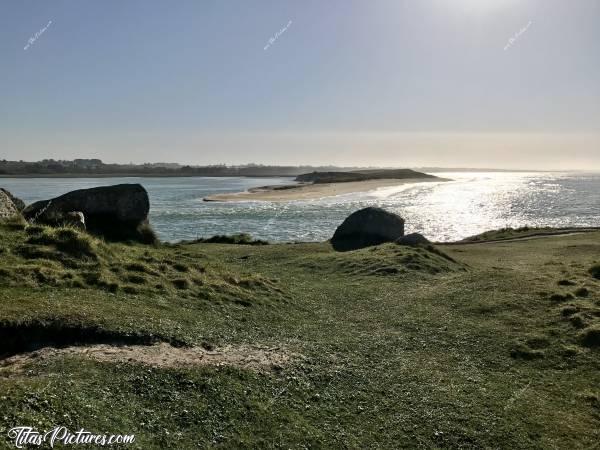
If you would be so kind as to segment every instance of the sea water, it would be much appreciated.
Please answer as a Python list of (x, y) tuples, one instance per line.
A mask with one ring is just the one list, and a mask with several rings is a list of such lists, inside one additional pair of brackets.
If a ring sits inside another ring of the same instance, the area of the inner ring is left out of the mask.
[(343, 195), (307, 201), (273, 202), (246, 201), (242, 202), (203, 202), (203, 197), (218, 193), (237, 192), (258, 186), (290, 183), (292, 178), (220, 178), (200, 177), (178, 178), (165, 177), (149, 178), (0, 178), (0, 185), (28, 203), (57, 196), (72, 190), (121, 183), (140, 183), (148, 190), (151, 205), (150, 221), (162, 240), (173, 241), (242, 232), (250, 233), (253, 237), (275, 241), (322, 241), (330, 238), (337, 226), (353, 211), (368, 206), (378, 206), (401, 215), (406, 221), (406, 232), (419, 232), (436, 241), (453, 241), (488, 230), (506, 227), (535, 226), (600, 226), (600, 173), (498, 172), (439, 172), (435, 175), (453, 180), (446, 182), (420, 183), (381, 188), (369, 192)]

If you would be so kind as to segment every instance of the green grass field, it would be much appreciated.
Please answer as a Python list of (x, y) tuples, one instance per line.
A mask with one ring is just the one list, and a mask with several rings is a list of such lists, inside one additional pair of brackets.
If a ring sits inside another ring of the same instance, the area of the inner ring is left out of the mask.
[[(135, 448), (538, 448), (582, 449), (599, 448), (600, 436), (600, 231), (519, 241), (412, 248), (392, 244), (337, 254), (328, 243), (261, 245), (194, 243), (149, 246), (107, 243), (70, 228), (54, 229), (13, 223), (0, 224), (0, 353), (13, 356), (0, 362), (0, 446), (11, 447), (6, 430), (16, 426), (31, 426), (43, 431), (60, 425), (97, 432), (136, 434)], [(60, 353), (13, 363), (24, 352), (48, 345), (144, 345), (165, 341), (180, 349), (199, 347), (207, 350), (261, 348), (286, 356), (280, 363), (251, 368), (232, 363), (162, 366), (123, 360), (98, 360), (81, 353)]]

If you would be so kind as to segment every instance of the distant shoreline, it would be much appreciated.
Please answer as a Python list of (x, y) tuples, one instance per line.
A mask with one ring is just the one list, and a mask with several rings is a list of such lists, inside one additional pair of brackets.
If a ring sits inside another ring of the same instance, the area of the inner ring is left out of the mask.
[(129, 173), (111, 173), (109, 174), (20, 174), (16, 175), (4, 174), (0, 174), (0, 179), (5, 178), (30, 178), (34, 179), (39, 178), (125, 178), (294, 178), (296, 175), (209, 175), (187, 174), (151, 174)]
[(323, 183), (312, 183), (269, 186), (254, 188), (242, 192), (232, 193), (217, 194), (205, 197), (203, 200), (207, 202), (263, 201), (270, 201), (275, 202), (301, 200), (313, 200), (326, 197), (371, 191), (380, 188), (398, 186), (409, 184), (431, 182), (441, 182), (450, 181), (449, 179), (441, 178), (434, 178), (381, 179), (351, 182)]

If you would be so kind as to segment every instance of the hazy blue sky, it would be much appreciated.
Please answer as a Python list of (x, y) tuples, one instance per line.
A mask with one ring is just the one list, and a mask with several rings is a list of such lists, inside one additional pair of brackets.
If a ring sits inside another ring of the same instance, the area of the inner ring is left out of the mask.
[[(270, 1), (230, 0), (159, 1), (147, 0), (0, 0), (0, 158), (23, 159), (94, 157), (117, 162), (171, 161), (186, 163), (329, 163), (349, 165), (454, 166), (600, 169), (600, 0), (276, 0)], [(265, 50), (268, 40), (291, 21), (289, 27)], [(27, 49), (28, 40), (47, 27)], [(517, 35), (510, 48), (504, 48)]]

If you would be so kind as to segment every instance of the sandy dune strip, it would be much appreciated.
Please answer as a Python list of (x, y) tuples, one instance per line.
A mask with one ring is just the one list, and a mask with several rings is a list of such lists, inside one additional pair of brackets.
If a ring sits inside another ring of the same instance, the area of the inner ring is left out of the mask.
[(267, 186), (251, 189), (244, 192), (220, 194), (212, 195), (204, 198), (205, 201), (221, 201), (225, 202), (246, 201), (269, 201), (276, 202), (300, 200), (311, 200), (340, 195), (347, 194), (372, 191), (379, 188), (397, 186), (408, 184), (428, 182), (437, 182), (448, 181), (447, 179), (439, 178), (430, 179), (416, 178), (408, 179), (380, 179), (352, 182), (310, 184), (306, 184), (275, 186)]

